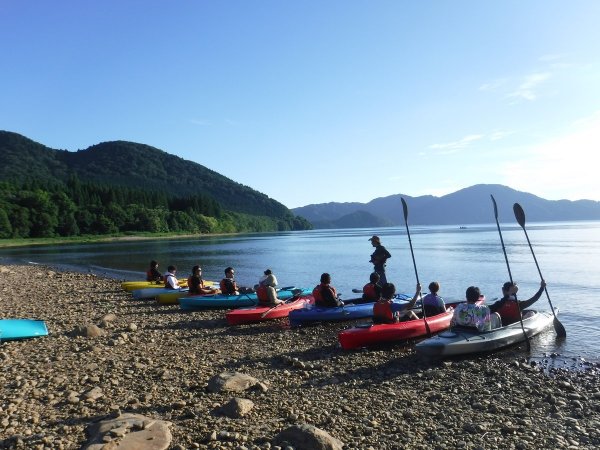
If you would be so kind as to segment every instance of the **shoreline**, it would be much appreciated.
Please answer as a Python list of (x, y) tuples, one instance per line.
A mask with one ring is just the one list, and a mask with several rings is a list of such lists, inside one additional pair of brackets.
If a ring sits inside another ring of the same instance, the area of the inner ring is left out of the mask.
[[(278, 432), (294, 424), (310, 424), (328, 432), (351, 449), (445, 448), (597, 448), (600, 444), (600, 381), (597, 372), (557, 372), (551, 377), (527, 363), (519, 348), (497, 355), (459, 360), (429, 361), (417, 357), (412, 346), (395, 345), (386, 348), (345, 352), (337, 344), (337, 332), (345, 326), (336, 323), (292, 330), (279, 321), (233, 327), (225, 324), (224, 311), (183, 312), (177, 306), (159, 305), (153, 301), (132, 299), (115, 280), (90, 274), (57, 271), (46, 266), (0, 265), (0, 274), (4, 282), (0, 292), (1, 317), (34, 317), (46, 320), (50, 336), (1, 344), (0, 448), (80, 449), (87, 441), (85, 429), (91, 423), (119, 412), (131, 412), (171, 422), (172, 441), (169, 449), (216, 448), (276, 449), (274, 438)], [(236, 394), (209, 391), (207, 387), (212, 376), (235, 371), (257, 378), (265, 388)], [(217, 411), (234, 396), (252, 400), (253, 409), (241, 418), (228, 418)], [(73, 331), (87, 324), (98, 324), (104, 335), (96, 337), (74, 336)], [(92, 400), (84, 395), (95, 388), (102, 394)]]

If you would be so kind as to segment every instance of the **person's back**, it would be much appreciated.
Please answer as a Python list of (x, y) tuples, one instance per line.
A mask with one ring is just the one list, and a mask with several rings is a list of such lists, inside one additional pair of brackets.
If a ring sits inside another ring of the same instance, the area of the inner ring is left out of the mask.
[(363, 293), (362, 298), (360, 302), (354, 301), (354, 303), (369, 303), (376, 302), (381, 296), (381, 286), (379, 285), (380, 275), (374, 271), (370, 276), (370, 280), (363, 288)]
[(442, 297), (436, 294), (439, 292), (440, 287), (439, 283), (434, 281), (429, 284), (430, 293), (423, 297), (423, 305), (424, 311), (426, 316), (432, 316), (440, 314), (446, 311), (445, 303)]
[(256, 289), (256, 293), (260, 304), (263, 305), (274, 305), (284, 302), (277, 298), (277, 292), (276, 287), (278, 283), (277, 279), (270, 269), (264, 270), (264, 275), (259, 281), (258, 285)]
[(497, 316), (492, 314), (489, 307), (485, 305), (480, 305), (476, 304), (477, 300), (481, 297), (481, 293), (478, 287), (470, 286), (466, 292), (466, 296), (467, 302), (459, 304), (454, 310), (453, 316), (451, 322), (452, 326), (458, 325), (477, 329), (479, 331), (488, 331), (497, 326), (496, 319)]
[(502, 299), (489, 306), (490, 310), (500, 315), (502, 321), (502, 325), (505, 326), (520, 321), (522, 316), (522, 311), (530, 306), (538, 300), (542, 294), (546, 285), (544, 280), (541, 280), (540, 287), (539, 289), (533, 297), (524, 301), (518, 301), (516, 297), (518, 290), (518, 285), (513, 282), (507, 282), (503, 284), (502, 291), (503, 295)]
[(410, 310), (415, 304), (420, 294), (421, 286), (417, 284), (415, 293), (411, 301), (403, 305), (392, 301), (396, 292), (395, 285), (391, 283), (386, 283), (382, 288), (381, 298), (373, 305), (373, 323), (378, 324), (389, 324), (396, 323), (400, 321), (413, 320), (418, 318), (414, 312)]
[(334, 287), (330, 285), (331, 281), (331, 276), (327, 273), (323, 273), (320, 280), (322, 282), (313, 289), (313, 296), (315, 300), (315, 305), (321, 307), (334, 307), (343, 306), (343, 302), (338, 299), (337, 291)]

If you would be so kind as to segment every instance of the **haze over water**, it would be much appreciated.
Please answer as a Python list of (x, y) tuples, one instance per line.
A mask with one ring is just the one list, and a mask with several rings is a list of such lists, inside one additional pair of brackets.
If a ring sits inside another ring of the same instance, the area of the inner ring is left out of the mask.
[[(219, 280), (225, 267), (234, 266), (239, 284), (254, 285), (267, 267), (271, 268), (278, 277), (280, 286), (314, 287), (323, 271), (332, 274), (332, 283), (346, 300), (353, 297), (352, 288), (362, 288), (373, 268), (368, 259), (373, 250), (368, 238), (376, 233), (392, 255), (387, 267), (388, 280), (395, 283), (399, 292), (414, 293), (416, 280), (405, 227), (371, 229), (317, 230), (311, 231), (200, 237), (172, 240), (155, 240), (0, 249), (0, 261), (29, 262), (51, 265), (73, 270), (91, 271), (120, 279), (140, 279), (151, 259), (159, 260), (163, 272), (169, 264), (176, 264), (179, 278), (186, 278), (193, 264), (202, 264), (204, 279)], [(527, 223), (527, 230), (553, 305), (560, 308), (559, 319), (567, 331), (567, 340), (557, 341), (552, 327), (532, 340), (531, 354), (523, 353), (524, 357), (531, 356), (534, 360), (545, 359), (554, 352), (561, 356), (553, 361), (556, 367), (573, 367), (576, 358), (597, 362), (600, 348), (600, 305), (597, 300), (600, 295), (600, 222), (575, 222), (571, 223)], [(508, 273), (496, 225), (472, 225), (462, 229), (457, 226), (411, 226), (410, 230), (418, 275), (425, 292), (430, 281), (437, 280), (441, 285), (441, 295), (447, 299), (463, 299), (465, 290), (470, 285), (479, 286), (489, 302), (501, 296), (501, 285), (508, 280)], [(516, 224), (501, 224), (511, 272), (520, 287), (519, 299), (528, 299), (539, 287), (539, 275), (522, 229)], [(550, 309), (545, 294), (534, 306), (541, 310)], [(340, 323), (340, 330), (349, 324)]]

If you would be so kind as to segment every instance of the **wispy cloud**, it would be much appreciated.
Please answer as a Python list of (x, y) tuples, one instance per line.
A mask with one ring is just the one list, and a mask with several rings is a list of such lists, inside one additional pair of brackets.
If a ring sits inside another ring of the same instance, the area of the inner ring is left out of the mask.
[(460, 140), (446, 143), (433, 144), (429, 146), (430, 149), (441, 150), (441, 154), (453, 153), (458, 150), (463, 149), (469, 146), (473, 142), (481, 139), (485, 136), (481, 134), (472, 134), (464, 137)]
[(507, 97), (516, 99), (532, 101), (538, 98), (538, 90), (539, 85), (546, 81), (551, 77), (551, 73), (547, 72), (542, 73), (534, 73), (526, 76), (525, 78), (517, 88), (517, 89), (507, 95)]
[(503, 139), (508, 136), (509, 136), (515, 133), (512, 131), (496, 131), (492, 133), (491, 133), (489, 137), (490, 141), (495, 141)]

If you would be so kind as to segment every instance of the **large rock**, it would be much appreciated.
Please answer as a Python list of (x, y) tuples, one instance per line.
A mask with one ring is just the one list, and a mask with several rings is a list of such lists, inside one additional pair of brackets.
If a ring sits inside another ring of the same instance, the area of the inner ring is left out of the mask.
[(165, 450), (169, 448), (172, 438), (169, 428), (170, 422), (152, 419), (141, 415), (140, 414), (123, 414), (116, 418), (104, 420), (98, 423), (90, 425), (88, 429), (89, 440), (82, 450)]
[(242, 392), (259, 384), (259, 380), (251, 376), (236, 372), (224, 372), (211, 378), (208, 383), (208, 390), (211, 392)]
[(306, 424), (292, 426), (282, 431), (274, 439), (276, 445), (291, 445), (296, 450), (342, 450), (344, 443), (333, 437), (325, 431), (308, 424)]
[(244, 416), (250, 412), (254, 406), (254, 404), (251, 400), (247, 399), (240, 398), (234, 397), (226, 404), (217, 410), (217, 412), (231, 418), (240, 418)]
[(88, 324), (79, 326), (71, 333), (75, 336), (94, 337), (104, 336), (106, 333), (106, 331), (94, 324)]

